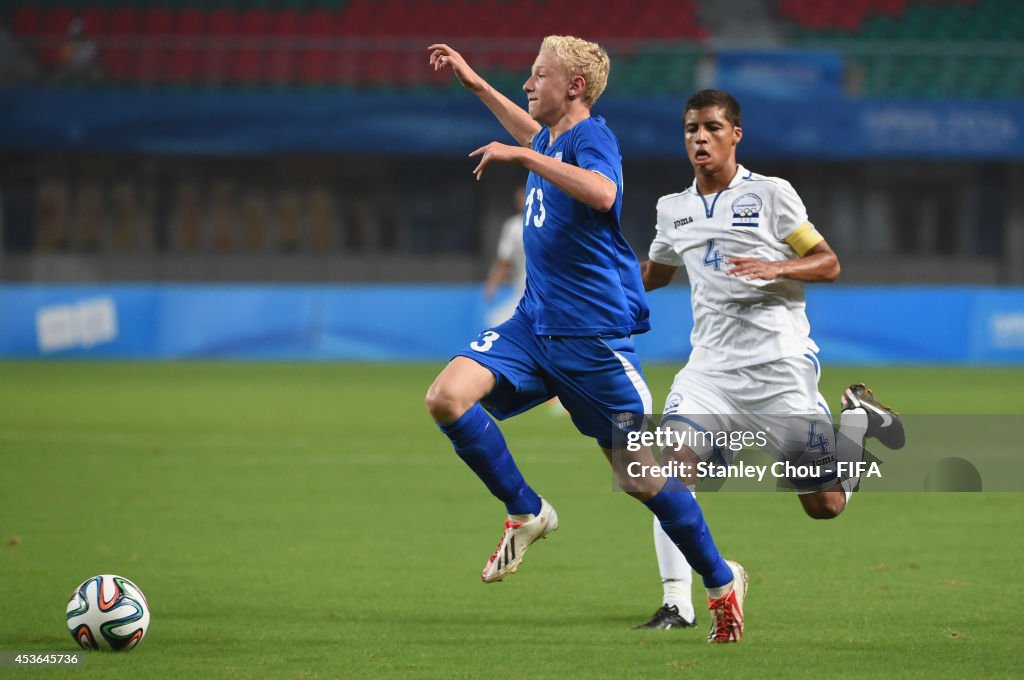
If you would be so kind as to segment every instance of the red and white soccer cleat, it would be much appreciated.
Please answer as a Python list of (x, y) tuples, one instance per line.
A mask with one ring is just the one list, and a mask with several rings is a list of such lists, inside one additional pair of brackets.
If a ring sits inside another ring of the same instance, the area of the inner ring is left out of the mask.
[(510, 519), (506, 519), (505, 530), (496, 550), (486, 563), (481, 575), (484, 584), (501, 581), (506, 575), (516, 572), (528, 548), (537, 540), (545, 537), (558, 528), (558, 519), (556, 511), (545, 499), (541, 498), (541, 507), (539, 513), (526, 522), (514, 522)]
[(748, 587), (748, 577), (743, 567), (737, 563), (726, 560), (733, 573), (734, 577), (731, 590), (721, 597), (708, 599), (712, 619), (711, 626), (707, 640), (713, 643), (728, 643), (741, 641), (744, 629), (744, 619), (743, 606)]

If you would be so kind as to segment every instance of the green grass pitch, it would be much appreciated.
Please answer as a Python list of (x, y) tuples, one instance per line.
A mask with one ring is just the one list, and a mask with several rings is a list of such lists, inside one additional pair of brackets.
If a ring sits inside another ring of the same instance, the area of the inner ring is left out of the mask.
[[(701, 501), (722, 552), (744, 563), (752, 577), (744, 642), (718, 647), (704, 642), (708, 616), (702, 610), (697, 631), (631, 631), (661, 603), (647, 509), (611, 488), (610, 472), (595, 446), (542, 407), (503, 426), (525, 476), (559, 508), (561, 529), (531, 551), (519, 573), (499, 585), (480, 584), (479, 571), (500, 537), (503, 510), (454, 454), (425, 414), (421, 397), (440, 365), (6, 363), (0, 370), (0, 651), (75, 650), (62, 619), (72, 587), (96, 573), (119, 573), (140, 584), (151, 602), (152, 625), (140, 648), (126, 655), (89, 654), (84, 667), (63, 671), (67, 677), (197, 678), (476, 677), (920, 677), (1007, 677), (1019, 674), (1024, 601), (1021, 574), (1024, 494), (861, 493), (837, 521), (814, 522), (785, 494), (703, 494)], [(864, 378), (892, 405), (911, 413), (1019, 413), (1024, 402), (1024, 369), (826, 367), (821, 387), (835, 409), (842, 385)], [(674, 369), (653, 365), (647, 369), (656, 404), (663, 399)], [(5, 667), (0, 674), (28, 675)]]

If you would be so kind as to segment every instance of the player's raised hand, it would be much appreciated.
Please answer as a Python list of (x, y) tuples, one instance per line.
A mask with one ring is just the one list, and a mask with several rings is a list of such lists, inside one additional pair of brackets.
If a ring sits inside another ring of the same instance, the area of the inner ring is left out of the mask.
[(436, 72), (450, 67), (461, 84), (468, 89), (473, 90), (477, 89), (482, 81), (478, 74), (470, 67), (460, 53), (456, 51), (446, 44), (438, 43), (428, 47), (430, 64)]
[(754, 258), (739, 257), (735, 258), (727, 258), (724, 263), (732, 265), (734, 267), (726, 272), (729, 276), (741, 277), (747, 280), (759, 279), (766, 281), (772, 281), (780, 275), (779, 267), (780, 263), (764, 261)]
[(473, 171), (478, 181), (481, 178), (484, 170), (487, 165), (492, 162), (519, 162), (524, 151), (523, 147), (512, 146), (496, 142), (492, 142), (469, 153), (469, 157), (480, 157), (479, 163)]

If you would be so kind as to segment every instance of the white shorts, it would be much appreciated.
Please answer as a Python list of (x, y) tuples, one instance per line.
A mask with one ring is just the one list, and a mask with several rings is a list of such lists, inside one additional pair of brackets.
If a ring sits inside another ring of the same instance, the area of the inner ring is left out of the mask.
[[(690, 447), (701, 460), (729, 464), (742, 448), (761, 448), (780, 461), (788, 461), (792, 466), (817, 467), (826, 470), (823, 476), (802, 479), (790, 477), (789, 482), (800, 491), (811, 492), (832, 487), (837, 479), (825, 469), (835, 467), (835, 434), (826, 401), (818, 390), (820, 365), (816, 356), (809, 352), (804, 355), (727, 371), (707, 370), (686, 366), (675, 377), (665, 404), (662, 425), (687, 434), (685, 441), (695, 443)], [(729, 435), (729, 444), (723, 445), (722, 435)]]

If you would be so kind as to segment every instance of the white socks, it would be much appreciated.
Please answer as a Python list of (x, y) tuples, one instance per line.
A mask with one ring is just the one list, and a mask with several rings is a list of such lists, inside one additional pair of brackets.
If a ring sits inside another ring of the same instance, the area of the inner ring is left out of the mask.
[[(868, 425), (868, 419), (866, 411), (862, 408), (857, 408), (845, 411), (840, 414), (840, 423), (836, 438), (836, 457), (838, 461), (859, 462), (863, 460), (864, 452), (864, 441)], [(846, 500), (848, 504), (859, 483), (859, 476), (842, 480), (842, 487), (846, 493)]]
[(664, 604), (677, 606), (680, 616), (690, 621), (694, 620), (694, 611), (691, 594), (692, 578), (692, 569), (678, 548), (672, 541), (662, 528), (656, 516), (654, 522), (654, 544), (664, 591)]

